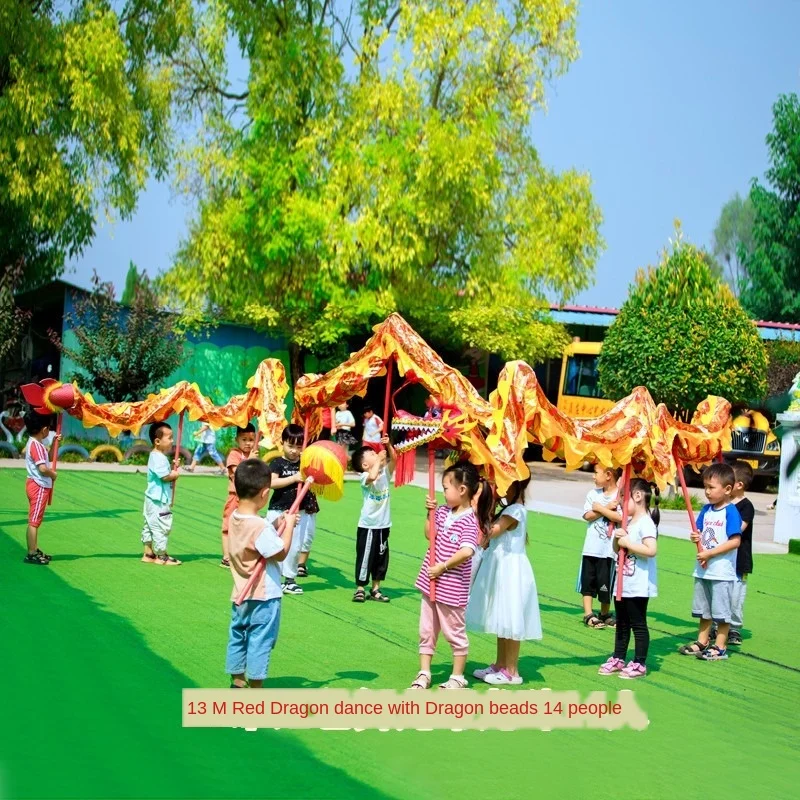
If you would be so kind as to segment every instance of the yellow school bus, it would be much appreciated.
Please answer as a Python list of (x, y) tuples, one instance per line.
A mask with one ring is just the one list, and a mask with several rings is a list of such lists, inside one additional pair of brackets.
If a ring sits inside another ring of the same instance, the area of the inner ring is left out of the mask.
[[(604, 397), (599, 386), (598, 359), (603, 343), (574, 341), (565, 348), (563, 355), (557, 405), (558, 409), (574, 418), (596, 418), (612, 408), (615, 402)], [(777, 475), (780, 455), (780, 443), (771, 429), (768, 420), (758, 411), (742, 410), (732, 419), (732, 450), (723, 454), (729, 464), (738, 460), (745, 461), (751, 465), (756, 475), (762, 478), (770, 478)]]
[(563, 355), (557, 405), (558, 409), (574, 418), (596, 418), (612, 408), (615, 403), (604, 397), (599, 386), (598, 359), (602, 343), (574, 341), (565, 348)]

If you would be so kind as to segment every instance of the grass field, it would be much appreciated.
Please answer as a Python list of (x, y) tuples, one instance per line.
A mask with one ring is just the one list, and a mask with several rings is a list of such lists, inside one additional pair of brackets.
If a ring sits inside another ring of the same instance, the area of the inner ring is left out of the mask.
[[(659, 541), (659, 598), (652, 602), (650, 675), (634, 683), (597, 676), (597, 667), (610, 653), (614, 632), (583, 628), (574, 585), (584, 530), (580, 523), (532, 513), (529, 552), (539, 588), (545, 639), (523, 645), (520, 667), (528, 688), (593, 691), (632, 689), (651, 722), (647, 731), (391, 732), (247, 731), (181, 728), (181, 688), (228, 686), (224, 665), (231, 579), (219, 563), (219, 517), (226, 489), (225, 480), (199, 477), (180, 481), (170, 552), (184, 560), (183, 567), (162, 570), (139, 562), (143, 475), (63, 472), (42, 530), (41, 548), (55, 555), (50, 568), (23, 565), (26, 512), (23, 470), (1, 470), (0, 475), (0, 557), (2, 564), (4, 710), (0, 751), (0, 797), (49, 798), (351, 798), (619, 797), (658, 798), (710, 796), (788, 798), (797, 796), (800, 646), (794, 636), (798, 619), (799, 556), (758, 556), (747, 600), (745, 644), (728, 662), (706, 663), (677, 655), (676, 646), (695, 637), (690, 615), (692, 550), (689, 543), (664, 537)], [(404, 688), (415, 674), (419, 598), (413, 585), (424, 550), (422, 490), (409, 487), (394, 492), (388, 605), (351, 603), (355, 528), (360, 500), (357, 486), (349, 483), (344, 501), (323, 505), (305, 596), (285, 598), (280, 638), (265, 687)], [(493, 660), (494, 640), (473, 634), (467, 672)], [(434, 681), (449, 675), (449, 649), (443, 641), (434, 664)]]

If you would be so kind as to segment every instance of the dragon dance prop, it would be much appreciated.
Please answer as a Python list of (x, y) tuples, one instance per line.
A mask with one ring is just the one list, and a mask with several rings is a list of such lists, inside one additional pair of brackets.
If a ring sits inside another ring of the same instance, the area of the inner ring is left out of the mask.
[(226, 404), (218, 406), (202, 394), (196, 384), (183, 381), (148, 396), (144, 401), (131, 402), (96, 403), (90, 394), (83, 394), (75, 384), (58, 384), (59, 390), (50, 383), (42, 381), (41, 385), (31, 384), (21, 388), (26, 400), (31, 405), (47, 407), (46, 413), (58, 413), (64, 411), (80, 421), (87, 428), (103, 425), (113, 437), (129, 428), (136, 436), (144, 425), (165, 420), (171, 415), (186, 412), (190, 420), (207, 422), (215, 429), (228, 426), (245, 427), (254, 416), (258, 419), (258, 431), (262, 447), (273, 449), (279, 446), (285, 424), (285, 400), (288, 390), (284, 366), (277, 359), (266, 359), (260, 363), (255, 373), (247, 382), (247, 393), (232, 397)]
[[(338, 444), (328, 441), (319, 441), (310, 445), (302, 452), (300, 460), (300, 474), (304, 480), (303, 485), (297, 490), (296, 499), (287, 513), (296, 515), (302, 502), (309, 489), (318, 495), (332, 501), (338, 501), (343, 495), (343, 484), (347, 461), (346, 451)], [(235, 600), (237, 606), (249, 598), (262, 576), (266, 565), (266, 560), (262, 556), (257, 563), (251, 576)], [(282, 517), (275, 526), (279, 534), (285, 529), (285, 518)]]
[[(63, 418), (62, 411), (70, 411), (76, 403), (76, 396), (75, 387), (69, 384), (65, 384), (53, 379), (44, 379), (38, 384), (26, 384), (20, 387), (26, 401), (32, 406), (34, 411), (43, 415), (57, 415), (57, 421), (55, 447), (52, 464), (53, 471), (57, 473), (58, 452), (59, 448), (58, 443), (61, 435)], [(48, 505), (52, 503), (55, 484), (54, 482), (48, 497)]]

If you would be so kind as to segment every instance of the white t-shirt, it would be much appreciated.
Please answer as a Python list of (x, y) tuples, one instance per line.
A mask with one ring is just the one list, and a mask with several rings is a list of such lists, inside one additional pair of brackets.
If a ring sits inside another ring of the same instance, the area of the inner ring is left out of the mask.
[(38, 468), (39, 465), (50, 466), (47, 451), (45, 447), (42, 443), (31, 436), (26, 443), (25, 452), (25, 460), (27, 476), (40, 486), (44, 488), (51, 488), (53, 484), (52, 479), (41, 474)]
[[(657, 597), (657, 589), (656, 557), (648, 557), (628, 552), (623, 567), (622, 596), (631, 598), (636, 597)], [(657, 529), (649, 514), (645, 514), (635, 522), (629, 522), (627, 534), (632, 544), (640, 544), (646, 539), (657, 538)]]
[(374, 413), (373, 416), (364, 420), (363, 441), (376, 443), (381, 441), (382, 434), (379, 427), (382, 422)]
[[(716, 509), (710, 504), (705, 505), (698, 516), (696, 526), (701, 536), (701, 545), (703, 549), (710, 550), (715, 549), (728, 541), (732, 536), (741, 536), (742, 519), (735, 504), (729, 503), (720, 509)], [(736, 580), (736, 567), (737, 553), (735, 549), (709, 560), (705, 569), (696, 561), (693, 573), (693, 577), (709, 580), (719, 580), (732, 581)]]
[[(614, 558), (613, 545), (613, 533), (609, 537), (609, 521), (604, 515), (588, 523), (582, 554), (583, 555), (604, 558)], [(593, 511), (592, 507), (595, 502), (605, 504), (616, 498), (616, 491), (611, 495), (605, 495), (602, 489), (596, 488), (588, 492), (584, 506), (584, 514)]]
[(211, 427), (207, 427), (201, 432), (200, 439), (201, 443), (208, 445), (209, 444), (216, 444), (216, 433)]
[(337, 411), (335, 415), (336, 428), (345, 427), (352, 429), (355, 425), (355, 420), (353, 414), (348, 410), (343, 411)]
[(363, 499), (363, 503), (358, 525), (360, 527), (370, 529), (383, 529), (391, 527), (390, 508), (389, 481), (387, 470), (383, 468), (374, 482), (367, 485), (368, 473), (361, 473), (361, 484)]

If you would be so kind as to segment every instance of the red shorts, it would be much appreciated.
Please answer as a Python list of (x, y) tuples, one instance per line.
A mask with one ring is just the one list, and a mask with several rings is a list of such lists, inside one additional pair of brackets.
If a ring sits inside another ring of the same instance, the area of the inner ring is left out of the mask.
[(238, 496), (235, 494), (229, 494), (224, 507), (223, 512), (222, 531), (223, 535), (227, 535), (230, 516), (234, 510), (236, 510), (238, 506)]
[(29, 503), (29, 513), (28, 522), (30, 526), (38, 528), (42, 522), (52, 489), (43, 487), (30, 478), (26, 479), (26, 492)]

